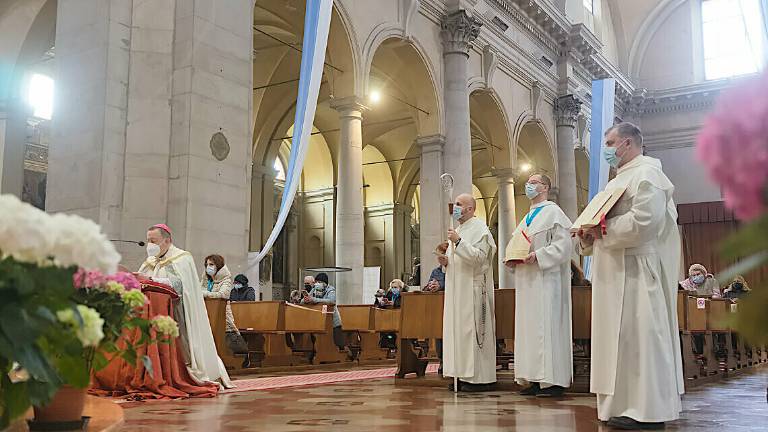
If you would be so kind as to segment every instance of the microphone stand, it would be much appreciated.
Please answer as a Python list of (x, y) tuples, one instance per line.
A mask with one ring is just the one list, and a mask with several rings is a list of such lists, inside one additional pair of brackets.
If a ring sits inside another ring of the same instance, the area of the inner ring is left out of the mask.
[[(452, 175), (444, 172), (440, 177), (443, 189), (448, 198), (448, 205), (450, 210), (452, 208), (451, 204), (453, 200), (453, 189), (454, 179)], [(456, 362), (456, 342), (457, 340), (455, 331), (456, 323), (454, 318), (451, 330), (454, 340), (452, 345), (453, 349), (453, 361)], [(449, 263), (450, 279), (455, 290), (455, 263)], [(451, 257), (453, 257), (455, 253), (455, 246), (449, 238), (448, 241), (449, 247), (451, 251)], [(458, 393), (458, 377), (454, 376), (454, 393)], [(449, 217), (449, 226), (452, 231), (454, 228), (454, 220), (452, 214)], [(457, 317), (455, 299), (454, 300), (451, 307), (454, 317)]]

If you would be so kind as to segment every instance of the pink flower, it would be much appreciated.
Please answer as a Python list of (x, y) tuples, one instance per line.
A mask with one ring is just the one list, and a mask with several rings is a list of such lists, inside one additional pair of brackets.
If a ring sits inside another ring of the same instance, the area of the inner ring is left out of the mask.
[(140, 284), (133, 274), (126, 272), (118, 272), (112, 275), (106, 277), (107, 280), (114, 281), (118, 283), (122, 284), (127, 291), (140, 289), (141, 285)]
[(726, 206), (732, 209), (739, 218), (746, 220), (755, 219), (767, 210), (768, 203), (764, 200), (768, 175), (768, 72), (758, 78), (749, 80), (724, 93), (713, 111), (707, 118), (697, 140), (697, 156), (707, 168), (710, 175), (722, 188)]
[(73, 278), (73, 285), (75, 289), (79, 289), (85, 287), (86, 270), (82, 269), (83, 268), (78, 268), (78, 270), (74, 273)]

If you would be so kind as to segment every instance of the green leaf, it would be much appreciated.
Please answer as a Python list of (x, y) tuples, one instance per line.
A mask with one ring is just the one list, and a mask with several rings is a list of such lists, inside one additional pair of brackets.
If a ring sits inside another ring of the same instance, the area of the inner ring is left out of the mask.
[(16, 383), (12, 383), (7, 379), (3, 379), (1, 384), (3, 388), (4, 403), (3, 414), (7, 414), (10, 420), (15, 419), (25, 414), (30, 405), (30, 400), (26, 382)]
[(86, 361), (83, 357), (71, 356), (63, 356), (57, 360), (57, 367), (61, 376), (67, 384), (79, 388), (84, 388), (88, 386), (90, 379), (90, 372), (87, 366)]
[(736, 276), (743, 275), (759, 267), (768, 261), (768, 251), (763, 251), (752, 255), (730, 266), (718, 274), (718, 278), (722, 281), (728, 281), (733, 280)]
[(92, 366), (94, 371), (99, 371), (105, 368), (109, 364), (109, 360), (106, 357), (101, 351), (97, 351), (94, 356)]

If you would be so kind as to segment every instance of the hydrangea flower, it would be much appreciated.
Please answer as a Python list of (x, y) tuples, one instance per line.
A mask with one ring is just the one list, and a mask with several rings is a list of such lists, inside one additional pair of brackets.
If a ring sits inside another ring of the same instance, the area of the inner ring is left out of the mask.
[[(121, 294), (122, 302), (132, 309), (135, 308), (142, 307), (146, 304), (147, 300), (145, 296), (141, 291), (137, 290), (133, 290), (129, 291), (123, 291)], [(109, 283), (115, 283), (114, 281)]]
[(170, 316), (157, 316), (151, 319), (151, 325), (158, 333), (175, 338), (179, 336), (179, 332), (178, 325)]
[(752, 221), (766, 211), (766, 182), (768, 178), (768, 73), (764, 73), (761, 77), (749, 80), (725, 92), (710, 115), (706, 120), (697, 140), (697, 156), (707, 168), (711, 176), (722, 188), (726, 206), (732, 209), (739, 218)]
[(96, 310), (83, 305), (77, 305), (77, 310), (82, 320), (82, 326), (77, 318), (73, 309), (66, 309), (57, 311), (57, 317), (59, 321), (66, 325), (73, 326), (76, 330), (76, 335), (84, 347), (96, 347), (104, 337), (103, 328), (104, 321)]
[(134, 290), (138, 290), (142, 287), (139, 282), (133, 274), (126, 272), (118, 272), (114, 274), (107, 276), (106, 279), (120, 283), (127, 291)]
[(124, 296), (125, 291), (126, 293), (125, 287), (121, 284), (117, 282), (113, 281), (108, 281), (104, 286), (104, 291), (111, 293), (117, 294), (121, 296)]

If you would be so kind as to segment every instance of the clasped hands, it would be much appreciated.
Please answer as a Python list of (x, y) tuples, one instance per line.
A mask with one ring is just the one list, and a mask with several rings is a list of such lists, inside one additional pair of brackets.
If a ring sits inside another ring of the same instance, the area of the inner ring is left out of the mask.
[[(523, 261), (522, 263), (525, 264), (533, 264), (537, 262), (537, 258), (536, 253), (535, 251), (531, 251), (526, 257)], [(518, 264), (517, 262), (513, 261), (507, 261), (504, 263), (506, 267), (510, 268), (514, 268), (514, 266)]]

